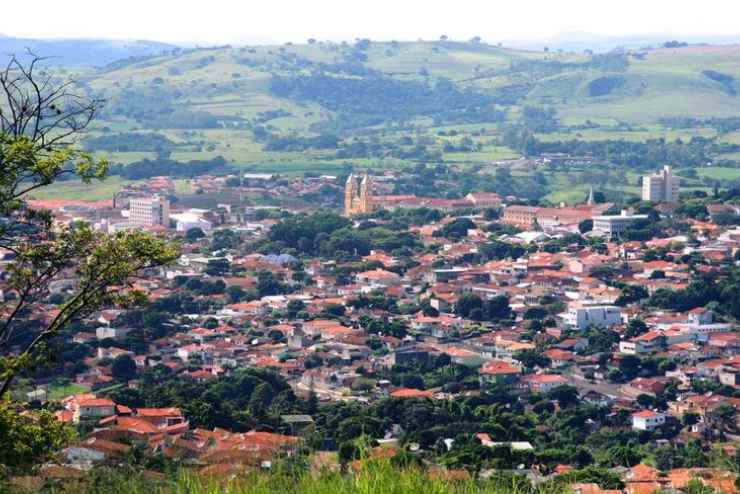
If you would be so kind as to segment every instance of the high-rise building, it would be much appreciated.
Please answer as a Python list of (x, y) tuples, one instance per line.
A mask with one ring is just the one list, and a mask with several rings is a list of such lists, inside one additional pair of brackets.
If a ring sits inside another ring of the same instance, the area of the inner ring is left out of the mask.
[(170, 218), (170, 206), (169, 202), (165, 197), (156, 196), (133, 198), (130, 200), (129, 211), (129, 220), (132, 224), (144, 226), (161, 225), (169, 228)]
[(344, 217), (350, 217), (361, 214), (367, 214), (373, 211), (375, 207), (373, 200), (373, 187), (372, 178), (366, 172), (361, 179), (358, 188), (358, 177), (351, 173), (346, 182), (345, 189), (344, 212)]
[(674, 203), (679, 201), (679, 187), (680, 181), (678, 177), (673, 174), (670, 166), (664, 166), (659, 173), (642, 177), (642, 200), (654, 202), (665, 202)]

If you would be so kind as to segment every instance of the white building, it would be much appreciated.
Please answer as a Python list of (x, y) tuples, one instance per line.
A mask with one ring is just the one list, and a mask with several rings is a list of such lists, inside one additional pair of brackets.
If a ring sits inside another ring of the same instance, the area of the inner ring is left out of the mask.
[(567, 312), (560, 314), (563, 323), (567, 328), (581, 331), (591, 326), (595, 326), (604, 328), (620, 324), (622, 323), (621, 312), (619, 306), (603, 305), (597, 306), (583, 306), (571, 307)]
[(104, 326), (96, 328), (96, 337), (98, 340), (123, 338), (127, 335), (130, 330), (129, 328), (116, 327)]
[(637, 337), (622, 341), (619, 344), (619, 349), (620, 353), (628, 355), (641, 355), (650, 354), (663, 349), (665, 344), (666, 337), (660, 331), (650, 331)]
[(673, 175), (672, 170), (670, 166), (664, 166), (659, 173), (642, 177), (642, 200), (656, 202), (667, 202), (674, 203), (679, 201), (679, 186), (680, 182), (679, 178)]
[(651, 431), (666, 423), (666, 419), (664, 414), (648, 410), (644, 410), (632, 414), (632, 425), (633, 429)]
[(638, 220), (644, 220), (648, 218), (648, 215), (635, 215), (626, 210), (622, 210), (620, 215), (602, 215), (593, 217), (593, 232), (601, 234), (607, 237), (618, 237), (634, 222)]
[(169, 228), (170, 216), (170, 206), (169, 202), (165, 197), (155, 196), (143, 198), (133, 198), (130, 200), (129, 213), (129, 222), (136, 225), (144, 226), (161, 225)]
[(173, 214), (169, 217), (174, 220), (176, 227), (176, 231), (181, 232), (186, 232), (193, 228), (199, 228), (204, 232), (208, 233), (212, 230), (213, 224), (209, 221), (203, 218), (201, 214), (195, 210), (192, 210), (182, 213)]

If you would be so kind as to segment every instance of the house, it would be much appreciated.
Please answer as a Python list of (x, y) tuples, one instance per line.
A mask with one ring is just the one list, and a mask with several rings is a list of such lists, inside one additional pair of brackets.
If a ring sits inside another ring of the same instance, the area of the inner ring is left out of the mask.
[(136, 409), (136, 417), (146, 421), (158, 428), (168, 427), (185, 422), (185, 420), (180, 409), (173, 407), (167, 408), (140, 408)]
[(664, 414), (649, 410), (644, 410), (632, 414), (632, 428), (638, 430), (651, 431), (665, 424), (666, 418)]
[(111, 416), (116, 414), (116, 404), (111, 400), (103, 398), (98, 398), (95, 394), (87, 393), (86, 394), (76, 395), (64, 400), (63, 405), (66, 410), (71, 412), (72, 422), (77, 423), (90, 420), (94, 421)]
[(564, 350), (557, 348), (553, 348), (544, 352), (542, 354), (550, 359), (553, 367), (563, 367), (571, 365), (575, 363), (579, 360), (578, 356), (572, 352)]
[(619, 351), (626, 355), (641, 355), (653, 353), (662, 349), (665, 345), (665, 338), (662, 332), (656, 331), (650, 331), (646, 333), (634, 338), (620, 342), (619, 347)]
[(535, 375), (527, 376), (521, 379), (521, 385), (527, 388), (534, 393), (545, 393), (559, 386), (565, 385), (569, 382), (564, 376), (555, 374), (539, 374)]
[(129, 328), (106, 326), (101, 326), (96, 329), (96, 337), (98, 340), (111, 339), (119, 339), (125, 337), (129, 333), (130, 329)]
[(665, 390), (666, 384), (663, 380), (654, 378), (638, 377), (621, 387), (622, 392), (626, 395), (636, 398), (640, 395), (643, 394), (654, 396), (660, 395)]
[(522, 372), (520, 368), (504, 361), (498, 360), (491, 360), (482, 366), (479, 372), (481, 386), (500, 384), (514, 384), (519, 378)]
[(401, 282), (401, 276), (393, 272), (381, 269), (376, 269), (374, 270), (366, 271), (356, 274), (356, 280), (358, 284), (363, 284), (370, 289), (386, 288), (392, 286), (399, 285)]

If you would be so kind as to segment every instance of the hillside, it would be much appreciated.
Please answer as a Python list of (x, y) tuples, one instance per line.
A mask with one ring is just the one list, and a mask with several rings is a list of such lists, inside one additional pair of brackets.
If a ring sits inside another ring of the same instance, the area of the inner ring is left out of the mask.
[[(111, 159), (122, 180), (139, 180), (153, 168), (183, 179), (195, 171), (239, 169), (290, 174), (319, 173), (337, 174), (348, 167), (394, 169), (427, 162), (475, 169), (528, 154), (547, 152), (585, 153), (596, 157), (603, 170), (616, 163), (620, 180), (618, 187), (605, 174), (599, 182), (583, 168), (548, 172), (549, 201), (574, 201), (587, 193), (589, 184), (611, 184), (616, 194), (634, 194), (640, 173), (668, 162), (687, 170), (685, 186), (706, 190), (718, 182), (729, 187), (736, 174), (718, 175), (706, 167), (708, 163), (734, 170), (740, 158), (740, 60), (740, 45), (714, 46), (703, 45), (595, 54), (520, 50), (474, 42), (433, 41), (332, 43), (312, 41), (298, 45), (177, 49), (158, 54), (120, 59), (101, 68), (59, 66), (60, 75), (77, 79), (80, 90), (106, 101), (82, 145)], [(75, 184), (61, 184), (49, 194), (59, 197), (80, 194)], [(178, 163), (194, 161), (192, 168), (177, 168)], [(515, 174), (532, 172), (520, 167)]]
[(37, 55), (50, 58), (53, 64), (71, 66), (85, 66), (100, 67), (121, 59), (133, 57), (146, 57), (175, 49), (175, 46), (159, 42), (143, 40), (51, 39), (36, 39), (9, 37), (0, 34), (0, 61), (4, 60), (8, 54), (15, 54), (20, 55), (29, 50)]

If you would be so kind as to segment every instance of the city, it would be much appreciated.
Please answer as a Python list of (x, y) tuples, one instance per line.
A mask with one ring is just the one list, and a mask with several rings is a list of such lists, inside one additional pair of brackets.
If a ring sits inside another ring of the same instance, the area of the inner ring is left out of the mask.
[(36, 5), (0, 6), (0, 199), (0, 494), (176, 493), (273, 494), (435, 493), (446, 494), (733, 494), (740, 490), (740, 38), (732, 32), (740, 9), (711, 0), (700, 6), (626, 0), (605, 14), (583, 0), (492, 5), (463, 0), (455, 6), (416, 2), (338, 5), (331, 0), (244, 5), (216, 0), (206, 7), (186, 0), (175, 6), (133, 0), (106, 13), (76, 0), (59, 5), (42, 0)]

